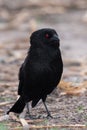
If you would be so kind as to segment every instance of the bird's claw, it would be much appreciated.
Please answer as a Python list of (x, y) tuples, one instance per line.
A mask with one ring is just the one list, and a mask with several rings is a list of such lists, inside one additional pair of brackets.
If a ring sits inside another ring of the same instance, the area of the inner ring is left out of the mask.
[(53, 119), (53, 118), (50, 113), (49, 115), (48, 113), (47, 118), (48, 119)]

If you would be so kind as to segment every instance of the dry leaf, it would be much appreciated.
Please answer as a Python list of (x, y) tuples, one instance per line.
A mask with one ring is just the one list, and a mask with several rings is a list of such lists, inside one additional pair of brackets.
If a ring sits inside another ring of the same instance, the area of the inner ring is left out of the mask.
[(62, 95), (76, 95), (77, 96), (85, 92), (86, 90), (86, 82), (82, 84), (81, 84), (78, 86), (74, 86), (73, 83), (69, 82), (61, 81), (59, 85), (59, 88), (63, 91), (59, 94)]

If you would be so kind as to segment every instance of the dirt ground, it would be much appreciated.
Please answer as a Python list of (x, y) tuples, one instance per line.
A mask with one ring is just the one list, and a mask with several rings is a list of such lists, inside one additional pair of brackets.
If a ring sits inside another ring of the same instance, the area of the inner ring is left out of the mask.
[[(55, 6), (55, 8), (48, 4), (40, 4), (39, 7), (31, 4), (31, 6), (27, 7), (26, 8), (27, 4), (25, 4), (25, 8), (18, 6), (18, 8), (16, 4), (10, 8), (8, 3), (7, 7), (3, 1), (2, 7), (0, 3), (0, 11), (1, 9), (0, 16), (0, 104), (1, 102), (0, 109), (0, 116), (5, 115), (8, 109), (10, 108), (17, 98), (18, 73), (21, 64), (26, 56), (29, 46), (29, 37), (30, 35), (34, 30), (46, 27), (54, 28), (58, 33), (60, 38), (62, 55), (64, 64), (64, 70), (63, 75), (61, 80), (68, 82), (72, 82), (73, 86), (78, 86), (82, 83), (86, 81), (87, 81), (87, 14), (86, 10), (85, 1), (81, 5), (75, 4), (73, 6), (65, 4), (62, 3), (62, 6), (59, 5)], [(37, 117), (44, 119), (39, 122), (37, 122), (33, 121), (30, 125), (34, 124), (35, 125), (50, 125), (55, 124), (55, 125), (59, 124), (68, 125), (73, 124), (71, 125), (79, 124), (83, 125), (87, 125), (87, 91), (79, 95), (67, 94), (60, 94), (61, 92), (60, 88), (57, 88), (52, 94), (48, 96), (47, 100), (47, 104), (49, 109), (51, 113), (54, 118), (52, 119), (46, 119), (46, 113), (43, 105), (41, 101), (38, 104), (35, 108), (31, 109), (31, 112), (33, 116)], [(18, 122), (14, 122), (10, 120), (0, 122), (2, 123), (6, 125), (7, 125), (9, 130), (16, 126), (21, 127), (21, 124)], [(62, 128), (59, 130), (74, 130), (74, 128)], [(55, 130), (57, 128), (51, 128), (51, 130)], [(86, 130), (86, 128), (81, 128), (81, 130)], [(28, 117), (28, 115), (26, 115), (26, 120)], [(41, 8), (41, 12), (39, 11)], [(12, 10), (12, 12), (9, 11)], [(83, 5), (85, 6), (80, 6)], [(79, 127), (78, 130), (80, 129)]]

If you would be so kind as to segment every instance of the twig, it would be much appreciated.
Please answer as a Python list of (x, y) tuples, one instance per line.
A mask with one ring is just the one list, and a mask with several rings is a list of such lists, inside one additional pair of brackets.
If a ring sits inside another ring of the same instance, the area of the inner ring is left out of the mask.
[(19, 118), (21, 123), (23, 127), (23, 130), (29, 130), (29, 125), (25, 119), (24, 120), (26, 113), (26, 109), (24, 109), (24, 111), (20, 114)]
[(55, 125), (43, 126), (37, 126), (33, 125), (29, 128), (38, 128), (36, 129), (45, 128), (56, 128), (54, 127), (63, 128), (86, 128), (87, 126), (85, 125), (75, 124), (77, 125)]
[[(35, 129), (49, 128), (75, 128), (73, 129), (82, 128), (80, 129), (84, 128), (87, 128), (87, 126), (85, 125), (75, 124), (77, 125), (52, 125), (44, 126), (42, 125), (38, 126), (34, 125), (30, 125), (30, 127), (27, 127), (29, 128), (24, 130)], [(15, 129), (10, 129), (13, 130), (17, 130), (17, 128), (13, 128)], [(23, 129), (21, 128), (19, 128), (19, 130)]]
[(30, 119), (26, 121), (29, 123), (37, 123), (45, 121), (42, 119), (31, 120)]
[(21, 118), (20, 117), (20, 121), (23, 127), (23, 130), (29, 130), (29, 125), (25, 119)]
[(2, 106), (13, 103), (15, 102), (11, 101), (12, 102), (5, 101), (7, 102), (2, 102), (1, 101), (0, 106)]
[(18, 82), (13, 83), (15, 82), (2, 82), (1, 81), (0, 86), (14, 86), (18, 85)]

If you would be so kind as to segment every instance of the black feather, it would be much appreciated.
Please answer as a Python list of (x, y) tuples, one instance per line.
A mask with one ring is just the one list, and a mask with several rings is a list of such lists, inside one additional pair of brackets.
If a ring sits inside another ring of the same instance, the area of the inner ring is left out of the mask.
[(13, 106), (7, 113), (8, 114), (10, 113), (8, 112), (21, 113), (22, 112), (25, 106), (25, 102), (22, 97), (20, 97)]
[(31, 45), (26, 58), (20, 69), (19, 76), (19, 80), (18, 93), (20, 96), (20, 98), (18, 100), (10, 110), (11, 111), (18, 113), (21, 113), (24, 107), (27, 102), (32, 101), (32, 107), (34, 107), (38, 102), (41, 99), (45, 102), (47, 95), (51, 93), (55, 88), (59, 82), (60, 81), (63, 70), (63, 64), (59, 47), (60, 45), (60, 41), (58, 35), (55, 30), (46, 28), (48, 29), (42, 29), (35, 32), (31, 35), (30, 39), (30, 43)]

